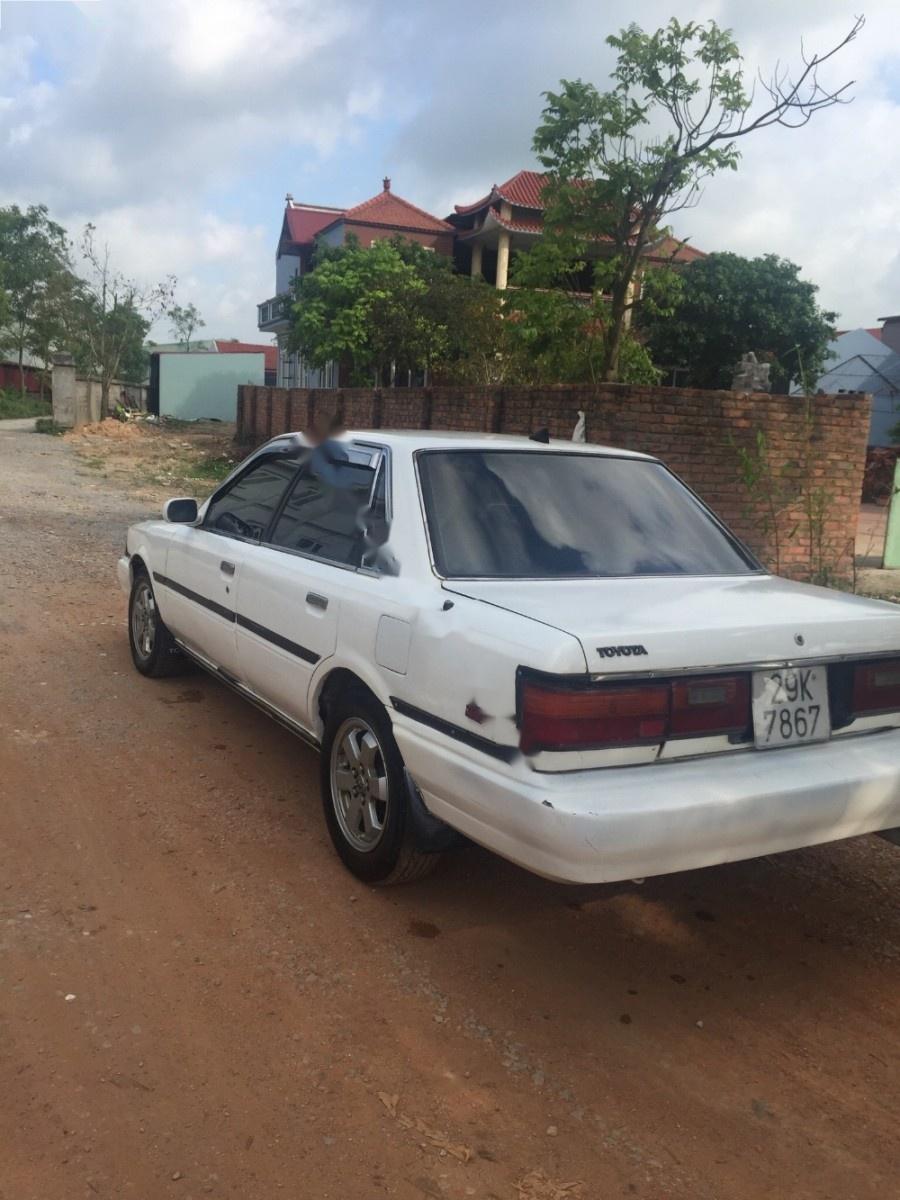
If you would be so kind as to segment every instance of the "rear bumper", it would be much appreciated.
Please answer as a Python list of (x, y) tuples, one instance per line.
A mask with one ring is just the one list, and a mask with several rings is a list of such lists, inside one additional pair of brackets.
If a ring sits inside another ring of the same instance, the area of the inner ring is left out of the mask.
[(394, 714), (394, 733), (408, 769), (430, 811), (470, 838), (534, 872), (556, 880), (583, 883), (605, 882), (669, 873), (803, 847), (900, 826), (900, 728), (826, 743), (766, 752), (749, 751), (691, 760), (550, 775), (534, 773), (524, 759), (503, 767), (447, 737)]

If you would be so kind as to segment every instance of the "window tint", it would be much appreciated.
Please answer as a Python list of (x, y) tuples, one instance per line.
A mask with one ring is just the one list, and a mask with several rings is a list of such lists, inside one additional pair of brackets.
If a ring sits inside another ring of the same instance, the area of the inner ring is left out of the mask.
[(254, 540), (261, 540), (287, 488), (297, 474), (297, 460), (281, 457), (264, 460), (255, 465), (222, 495), (215, 498), (208, 508), (204, 522), (205, 528)]
[(698, 574), (741, 574), (758, 568), (685, 487), (662, 464), (597, 455), (518, 451), (437, 451), (420, 454), (418, 462), (433, 554), (439, 572), (448, 577), (547, 578)]
[(365, 526), (370, 512), (369, 503), (374, 480), (374, 474), (369, 455), (332, 445), (327, 452), (323, 447), (315, 451), (301, 472), (275, 527), (271, 540), (273, 544), (346, 565), (360, 566), (363, 551)]

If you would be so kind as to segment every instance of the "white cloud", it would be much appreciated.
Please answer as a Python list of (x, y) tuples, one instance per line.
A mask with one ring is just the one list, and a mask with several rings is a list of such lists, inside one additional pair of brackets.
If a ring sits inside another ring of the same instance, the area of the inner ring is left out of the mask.
[[(529, 142), (541, 110), (540, 93), (565, 76), (604, 81), (613, 57), (603, 38), (632, 19), (653, 28), (671, 15), (673, 0), (537, 0), (514, 6), (459, 0), (452, 9), (417, 0), (113, 0), (75, 10), (62, 5), (6, 5), (0, 39), (0, 203), (44, 203), (73, 231), (89, 216), (114, 247), (124, 270), (151, 278), (173, 271), (183, 280), (183, 298), (199, 304), (211, 333), (253, 335), (256, 302), (271, 293), (274, 246), (284, 191), (326, 203), (355, 203), (374, 191), (383, 169), (401, 193), (440, 215), (532, 162)], [(900, 260), (891, 237), (900, 217), (897, 62), (900, 57), (900, 29), (894, 0), (871, 0), (865, 32), (829, 66), (828, 79), (857, 79), (852, 106), (823, 113), (803, 131), (774, 130), (747, 140), (740, 171), (712, 180), (698, 209), (679, 216), (678, 229), (700, 247), (754, 254), (774, 250), (800, 263), (845, 323), (866, 323), (899, 306)], [(846, 0), (699, 0), (689, 15), (732, 25), (750, 66), (771, 67), (777, 58), (796, 60), (801, 35), (810, 49), (830, 45), (852, 23), (854, 7)], [(359, 183), (360, 161), (373, 175), (370, 188)]]
[[(113, 266), (146, 287), (160, 281), (171, 272), (177, 273), (177, 300), (195, 303), (204, 318), (208, 337), (255, 337), (255, 305), (271, 291), (272, 258), (271, 231), (266, 225), (227, 221), (214, 212), (185, 211), (182, 205), (168, 200), (150, 203), (121, 206), (94, 214), (74, 214), (68, 225), (77, 245), (77, 232), (90, 218), (97, 227), (97, 240), (108, 245)], [(167, 323), (164, 317), (150, 333), (154, 340), (169, 340)]]

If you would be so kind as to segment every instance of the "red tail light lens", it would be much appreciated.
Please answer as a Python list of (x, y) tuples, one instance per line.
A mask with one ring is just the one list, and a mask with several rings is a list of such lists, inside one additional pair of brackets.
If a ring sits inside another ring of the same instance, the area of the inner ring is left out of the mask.
[(522, 694), (520, 745), (525, 755), (544, 750), (563, 750), (658, 743), (665, 738), (668, 725), (670, 690), (668, 684), (601, 685), (595, 688), (559, 688), (527, 681)]
[(853, 715), (869, 715), (896, 711), (900, 710), (900, 658), (893, 658), (859, 665), (855, 668), (853, 686)]
[(601, 683), (586, 687), (526, 679), (522, 689), (520, 713), (520, 747), (526, 755), (545, 750), (567, 750), (635, 746), (659, 743), (671, 738), (698, 737), (749, 732), (751, 721), (749, 673), (730, 676), (709, 676), (640, 683)]
[(671, 737), (700, 736), (742, 732), (750, 728), (750, 675), (742, 674), (733, 676), (711, 676), (677, 680), (672, 683), (672, 701), (670, 731)]

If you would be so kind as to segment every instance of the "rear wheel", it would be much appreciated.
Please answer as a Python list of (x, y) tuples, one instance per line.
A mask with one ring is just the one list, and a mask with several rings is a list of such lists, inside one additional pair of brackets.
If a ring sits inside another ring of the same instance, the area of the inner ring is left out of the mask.
[(431, 872), (441, 855), (421, 852), (413, 842), (402, 759), (395, 742), (387, 714), (374, 698), (362, 691), (350, 690), (333, 702), (327, 716), (321, 756), (321, 788), (325, 818), (335, 849), (348, 869), (362, 881), (372, 884), (391, 884), (417, 880)]
[(129, 639), (133, 663), (140, 673), (149, 677), (164, 677), (181, 673), (187, 668), (187, 661), (183, 656), (159, 613), (150, 579), (145, 570), (137, 569), (134, 575), (129, 603)]

